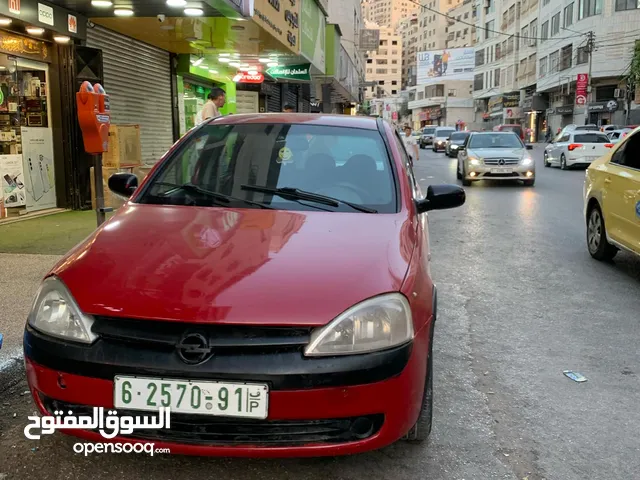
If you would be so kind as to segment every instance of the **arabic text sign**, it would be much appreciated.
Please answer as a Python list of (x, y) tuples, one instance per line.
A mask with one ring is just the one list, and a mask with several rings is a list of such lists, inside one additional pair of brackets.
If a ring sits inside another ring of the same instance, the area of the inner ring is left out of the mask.
[[(38, 440), (43, 435), (53, 434), (57, 430), (70, 429), (97, 430), (104, 438), (111, 439), (121, 434), (127, 435), (138, 429), (155, 429), (170, 428), (170, 408), (160, 407), (158, 418), (149, 418), (149, 416), (118, 416), (116, 411), (108, 410), (105, 417), (104, 407), (93, 407), (93, 415), (74, 416), (72, 411), (65, 412), (56, 411), (53, 416), (29, 416), (28, 420), (32, 423), (27, 424), (24, 429), (24, 434), (27, 439)], [(33, 433), (32, 429), (39, 429), (41, 433)]]
[(417, 85), (431, 84), (447, 80), (473, 80), (475, 61), (475, 52), (473, 48), (460, 48), (418, 52), (417, 55)]
[(588, 74), (578, 74), (576, 81), (576, 105), (585, 105), (587, 100)]
[(302, 64), (300, 65), (295, 65), (274, 67), (267, 69), (266, 73), (270, 76), (275, 79), (284, 79), (305, 80), (309, 81), (311, 79), (310, 74), (310, 64)]

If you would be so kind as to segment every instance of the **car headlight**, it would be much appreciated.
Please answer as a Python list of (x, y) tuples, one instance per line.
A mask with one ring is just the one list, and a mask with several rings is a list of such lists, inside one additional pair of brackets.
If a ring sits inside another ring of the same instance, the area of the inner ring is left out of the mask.
[(40, 332), (55, 337), (67, 340), (89, 344), (96, 340), (97, 336), (91, 330), (94, 319), (80, 311), (79, 307), (62, 281), (55, 277), (48, 277), (41, 285), (36, 295), (28, 320), (29, 325)]
[(522, 165), (526, 166), (534, 164), (533, 163), (533, 161), (531, 157), (524, 157), (522, 161)]
[(482, 163), (479, 158), (473, 157), (469, 157), (469, 163), (472, 165), (479, 165)]
[(454, 144), (451, 144), (450, 147), (452, 149), (457, 149), (459, 148), (458, 145)]
[(398, 293), (392, 293), (368, 299), (348, 309), (324, 327), (314, 330), (311, 335), (311, 340), (303, 353), (307, 356), (328, 356), (366, 353), (390, 348), (407, 342), (413, 339), (414, 333), (412, 316), (410, 306), (406, 297)]

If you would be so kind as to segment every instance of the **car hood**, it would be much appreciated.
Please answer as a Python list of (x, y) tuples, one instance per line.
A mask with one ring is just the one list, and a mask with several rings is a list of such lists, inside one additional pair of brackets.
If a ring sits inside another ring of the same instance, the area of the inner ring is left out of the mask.
[(64, 257), (52, 270), (67, 286), (83, 311), (88, 314), (132, 318), (199, 322), (316, 325), (323, 325), (355, 303), (379, 294), (399, 290), (408, 268), (415, 232), (406, 214), (372, 214), (188, 207), (132, 204), (128, 202), (117, 214)]
[(522, 148), (488, 148), (484, 149), (480, 148), (481, 149), (467, 149), (468, 156), (474, 156), (480, 158), (498, 158), (502, 157), (513, 158), (523, 158), (526, 150)]

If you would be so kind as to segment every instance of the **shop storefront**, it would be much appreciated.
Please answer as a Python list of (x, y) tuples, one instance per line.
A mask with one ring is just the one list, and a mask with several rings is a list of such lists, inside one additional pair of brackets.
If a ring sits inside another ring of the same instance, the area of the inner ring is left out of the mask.
[(622, 112), (618, 113), (619, 105), (618, 100), (610, 99), (612, 100), (593, 102), (588, 105), (587, 109), (589, 116), (589, 122), (597, 125), (620, 124), (624, 124), (624, 117)]
[[(56, 148), (65, 142), (62, 115), (60, 104), (60, 69), (62, 52), (70, 52), (74, 37), (81, 38), (85, 33), (84, 23), (78, 23), (78, 17), (71, 12), (46, 4), (25, 1), (16, 3), (11, 9), (5, 4), (0, 7), (0, 16), (4, 21), (0, 36), (0, 218), (21, 216), (30, 213), (66, 205), (66, 186), (64, 173), (69, 159)], [(14, 25), (13, 19), (20, 19)]]
[(522, 104), (525, 131), (528, 132), (528, 142), (534, 142), (543, 141), (546, 136), (547, 121), (545, 113), (547, 108), (548, 103), (544, 95), (536, 93), (526, 95)]
[(418, 111), (418, 119), (420, 128), (431, 125), (440, 125), (443, 115), (441, 107), (426, 107)]
[(498, 125), (505, 124), (515, 124), (522, 125), (523, 109), (519, 107), (520, 103), (520, 92), (513, 92), (511, 93), (497, 95), (490, 97), (487, 107), (488, 108), (487, 115), (483, 116), (483, 120), (487, 126), (484, 128), (492, 128)]

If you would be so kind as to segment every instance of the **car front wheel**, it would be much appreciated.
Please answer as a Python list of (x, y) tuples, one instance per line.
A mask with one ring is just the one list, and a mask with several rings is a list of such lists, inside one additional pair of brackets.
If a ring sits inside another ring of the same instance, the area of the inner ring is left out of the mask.
[(603, 215), (600, 208), (596, 203), (589, 212), (587, 223), (587, 244), (590, 255), (595, 259), (600, 261), (613, 259), (617, 253), (618, 249), (609, 243), (607, 239), (605, 224)]
[(432, 429), (433, 407), (433, 359), (433, 332), (431, 336), (431, 341), (427, 363), (427, 377), (425, 381), (425, 386), (423, 396), (422, 405), (418, 419), (414, 425), (405, 436), (403, 439), (411, 443), (421, 443), (425, 441), (429, 438)]
[(547, 152), (544, 152), (544, 166), (546, 167), (550, 167), (551, 165), (549, 161), (548, 162), (548, 157)]

